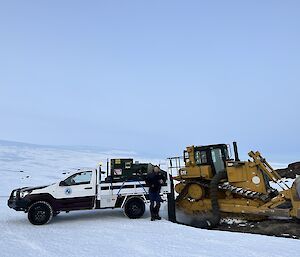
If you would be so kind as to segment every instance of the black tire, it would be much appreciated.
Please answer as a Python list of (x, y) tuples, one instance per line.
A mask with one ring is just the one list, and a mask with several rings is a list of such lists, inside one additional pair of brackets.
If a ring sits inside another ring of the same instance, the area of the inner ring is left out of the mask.
[(39, 201), (34, 203), (29, 207), (28, 212), (28, 220), (34, 225), (43, 225), (47, 223), (52, 219), (53, 215), (53, 210), (50, 204), (44, 201)]
[(143, 200), (139, 198), (132, 198), (128, 200), (127, 200), (126, 204), (125, 202), (124, 211), (126, 216), (131, 219), (136, 219), (142, 217), (145, 211), (145, 204)]

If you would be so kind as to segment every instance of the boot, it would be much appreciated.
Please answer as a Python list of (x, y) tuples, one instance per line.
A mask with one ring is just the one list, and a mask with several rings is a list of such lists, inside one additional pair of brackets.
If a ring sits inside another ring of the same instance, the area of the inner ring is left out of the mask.
[(154, 208), (154, 218), (157, 220), (161, 220), (161, 217), (159, 215), (160, 204), (157, 204)]
[(156, 211), (155, 213), (155, 208), (153, 203), (151, 203), (150, 206), (151, 220), (151, 221), (155, 221)]
[(161, 218), (158, 214), (155, 218), (157, 220), (161, 220)]

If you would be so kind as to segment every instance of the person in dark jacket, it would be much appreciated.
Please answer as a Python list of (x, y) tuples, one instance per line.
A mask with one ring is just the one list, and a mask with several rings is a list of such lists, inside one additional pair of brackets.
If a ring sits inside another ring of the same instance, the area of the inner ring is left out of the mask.
[(161, 187), (166, 181), (166, 179), (164, 175), (158, 166), (155, 166), (152, 172), (148, 173), (146, 180), (146, 182), (149, 187), (150, 210), (151, 214), (151, 221), (157, 220), (161, 220), (161, 218), (159, 215), (159, 211), (162, 200), (160, 194)]

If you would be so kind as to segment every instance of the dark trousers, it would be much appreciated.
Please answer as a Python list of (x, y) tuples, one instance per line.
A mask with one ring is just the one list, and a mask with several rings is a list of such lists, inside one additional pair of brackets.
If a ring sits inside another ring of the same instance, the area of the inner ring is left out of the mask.
[(153, 217), (154, 218), (159, 216), (159, 211), (161, 204), (162, 200), (160, 196), (160, 193), (158, 192), (149, 192), (150, 206), (151, 217)]

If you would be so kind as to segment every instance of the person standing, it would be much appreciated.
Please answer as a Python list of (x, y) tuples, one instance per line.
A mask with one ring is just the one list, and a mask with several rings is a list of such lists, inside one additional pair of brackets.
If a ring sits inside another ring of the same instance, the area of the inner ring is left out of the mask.
[(161, 220), (161, 218), (159, 215), (159, 211), (161, 204), (162, 200), (160, 194), (161, 187), (166, 181), (166, 179), (161, 170), (158, 166), (155, 166), (153, 170), (153, 171), (148, 173), (146, 179), (146, 183), (149, 187), (149, 197), (150, 203), (151, 221), (157, 220)]

